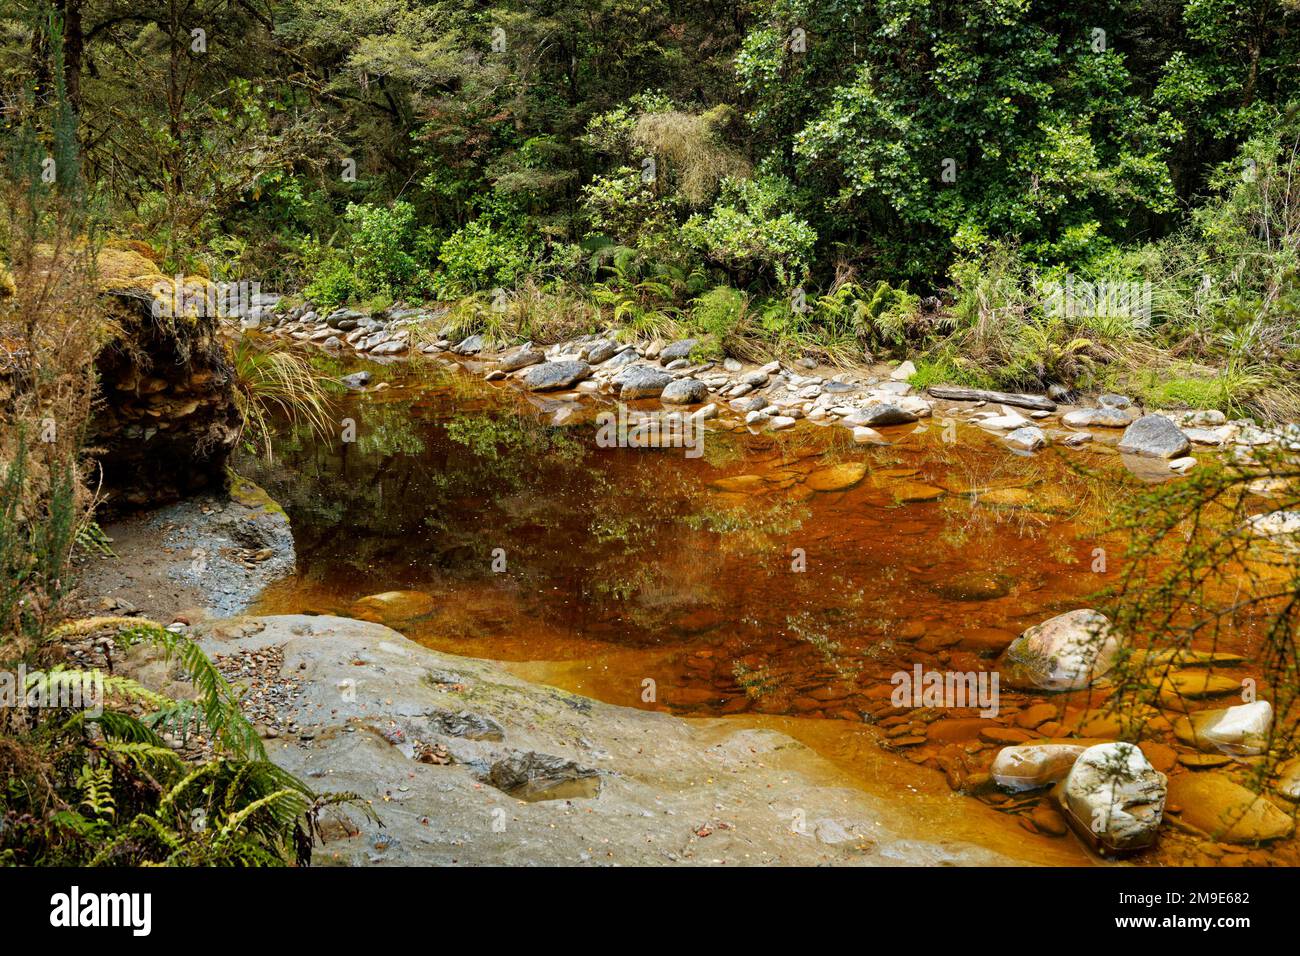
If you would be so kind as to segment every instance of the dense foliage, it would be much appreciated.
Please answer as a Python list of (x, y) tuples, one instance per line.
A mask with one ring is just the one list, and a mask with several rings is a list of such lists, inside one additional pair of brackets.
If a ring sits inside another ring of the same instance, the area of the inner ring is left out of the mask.
[[(1109, 0), (1067, 5), (1028, 0), (751, 0), (470, 3), (460, 0), (22, 0), (0, 22), (0, 76), (9, 124), (29, 122), (59, 73), (75, 116), (85, 172), (117, 228), (164, 247), (171, 266), (306, 291), (318, 304), (504, 293), (508, 297), (559, 294), (555, 310), (571, 317), (574, 290), (601, 289), (590, 315), (650, 315), (649, 329), (688, 325), (702, 293), (723, 285), (747, 302), (746, 334), (834, 359), (925, 350), (924, 375), (1030, 386), (1122, 384), (1157, 401), (1171, 389), (1239, 408), (1274, 414), (1297, 407), (1285, 381), (1297, 371), (1297, 117), (1300, 94), (1300, 5), (1294, 0)], [(1151, 283), (1151, 308), (1053, 314), (1042, 287), (1072, 281)], [(880, 328), (880, 283), (912, 309), (890, 308)], [(65, 42), (52, 44), (40, 31), (51, 15)], [(23, 99), (32, 72), (38, 76), (37, 103)]]

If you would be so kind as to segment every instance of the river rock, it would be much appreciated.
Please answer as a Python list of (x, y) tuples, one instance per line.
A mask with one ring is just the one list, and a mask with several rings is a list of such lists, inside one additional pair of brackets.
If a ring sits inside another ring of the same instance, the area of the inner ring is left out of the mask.
[(1039, 744), (1031, 743), (1005, 747), (999, 752), (990, 769), (991, 776), (1000, 787), (1018, 792), (1050, 785), (1066, 777), (1079, 756), (1088, 749), (1088, 744), (1043, 743)]
[(918, 416), (894, 403), (876, 403), (867, 406), (858, 413), (848, 417), (854, 426), (881, 427), (913, 423), (918, 420)]
[(1126, 427), (1134, 421), (1136, 413), (1130, 410), (1111, 407), (1103, 407), (1095, 409), (1079, 409), (1069, 412), (1062, 416), (1062, 423), (1073, 428), (1102, 427), (1120, 428)]
[(1014, 584), (1014, 579), (1010, 576), (983, 567), (956, 572), (930, 584), (928, 589), (947, 600), (969, 602), (995, 600), (1009, 594)]
[(1278, 768), (1278, 782), (1275, 789), (1278, 794), (1289, 801), (1300, 802), (1300, 756), (1287, 761)]
[(1120, 452), (1148, 457), (1177, 458), (1186, 456), (1191, 448), (1187, 438), (1173, 421), (1162, 415), (1148, 414), (1138, 419), (1127, 427), (1118, 446)]
[(698, 343), (698, 339), (686, 338), (669, 344), (659, 353), (659, 360), (664, 366), (674, 361), (688, 358)]
[(613, 381), (620, 389), (620, 399), (627, 400), (655, 397), (659, 396), (674, 379), (669, 373), (661, 369), (642, 364), (627, 366), (614, 377)]
[(457, 353), (463, 355), (473, 355), (482, 351), (485, 346), (485, 340), (483, 335), (479, 334), (475, 334), (467, 337), (457, 344), (452, 350)]
[(1180, 819), (1220, 842), (1253, 844), (1289, 837), (1294, 831), (1294, 820), (1264, 797), (1234, 782), (1224, 774), (1213, 772), (1183, 773), (1174, 778), (1169, 787), (1170, 801), (1181, 808)]
[(1167, 777), (1153, 768), (1140, 749), (1131, 743), (1116, 742), (1096, 745), (1085, 750), (1071, 767), (1060, 796), (1061, 805), (1078, 830), (1089, 833), (1103, 851), (1123, 852), (1152, 844), (1162, 821), (1167, 791)]
[(1280, 510), (1252, 516), (1245, 523), (1246, 530), (1252, 534), (1270, 538), (1300, 541), (1300, 510)]
[(347, 387), (353, 389), (362, 389), (371, 381), (371, 374), (367, 371), (362, 370), (357, 372), (342, 376), (341, 381)]
[(433, 612), (436, 606), (432, 597), (424, 592), (407, 590), (385, 592), (367, 596), (359, 599), (352, 605), (352, 614), (359, 619), (388, 625), (410, 621), (427, 616)]
[(1007, 431), (1014, 431), (1031, 425), (1031, 421), (1012, 409), (1002, 406), (1002, 414), (988, 415), (975, 419), (976, 424), (986, 428)]
[(826, 492), (843, 490), (855, 486), (865, 477), (867, 470), (866, 463), (847, 462), (810, 472), (805, 481), (805, 485), (813, 491)]
[(1120, 643), (1107, 618), (1095, 610), (1081, 609), (1062, 614), (1027, 629), (1007, 650), (998, 661), (1013, 686), (1028, 687), (1057, 691), (1083, 689), (1112, 668)]
[(524, 376), (524, 386), (533, 391), (546, 391), (567, 388), (590, 375), (592, 369), (586, 362), (575, 360), (565, 360), (537, 364), (530, 367)]
[(917, 373), (916, 367), (912, 361), (906, 360), (900, 364), (897, 368), (892, 371), (890, 376), (892, 380), (905, 382)]
[(629, 347), (617, 352), (603, 364), (605, 368), (612, 368), (630, 365), (632, 363), (637, 361), (640, 357), (636, 349)]
[(866, 426), (859, 425), (852, 428), (852, 434), (854, 442), (858, 444), (881, 445), (886, 445), (890, 443), (876, 430)]
[(691, 378), (674, 379), (664, 387), (660, 396), (662, 401), (667, 404), (696, 404), (704, 401), (708, 395), (708, 387), (701, 381)]
[(615, 356), (622, 347), (619, 343), (606, 339), (600, 339), (584, 347), (582, 351), (584, 359), (591, 365), (598, 365)]
[(520, 348), (501, 357), (496, 365), (499, 370), (507, 373), (531, 366), (540, 364), (546, 360), (543, 353), (537, 350), (529, 348)]
[(1264, 753), (1267, 748), (1273, 717), (1273, 706), (1267, 701), (1255, 701), (1222, 709), (1203, 710), (1175, 719), (1173, 729), (1178, 739), (1201, 750), (1239, 755), (1255, 755)]
[(1004, 441), (1013, 447), (1028, 451), (1034, 451), (1040, 449), (1046, 445), (1047, 441), (1046, 435), (1041, 428), (1034, 426), (1025, 426), (1012, 431), (1004, 437)]

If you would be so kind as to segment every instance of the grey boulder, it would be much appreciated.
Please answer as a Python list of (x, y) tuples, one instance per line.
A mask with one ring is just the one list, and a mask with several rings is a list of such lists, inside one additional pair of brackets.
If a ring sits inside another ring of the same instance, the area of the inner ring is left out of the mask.
[(557, 361), (537, 364), (530, 367), (524, 377), (524, 386), (533, 391), (543, 391), (567, 388), (590, 375), (591, 371), (590, 366), (584, 361)]
[(1186, 456), (1190, 450), (1190, 443), (1186, 435), (1168, 418), (1161, 415), (1149, 414), (1138, 419), (1128, 426), (1118, 446), (1119, 452), (1142, 456), (1168, 459)]

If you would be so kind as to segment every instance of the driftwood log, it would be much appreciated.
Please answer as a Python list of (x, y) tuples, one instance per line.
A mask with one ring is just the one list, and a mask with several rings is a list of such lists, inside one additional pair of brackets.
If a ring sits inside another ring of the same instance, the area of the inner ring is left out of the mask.
[(942, 399), (960, 401), (983, 401), (1043, 411), (1055, 411), (1057, 407), (1056, 403), (1046, 397), (1019, 393), (1014, 393), (941, 385), (928, 387), (927, 391), (931, 396)]

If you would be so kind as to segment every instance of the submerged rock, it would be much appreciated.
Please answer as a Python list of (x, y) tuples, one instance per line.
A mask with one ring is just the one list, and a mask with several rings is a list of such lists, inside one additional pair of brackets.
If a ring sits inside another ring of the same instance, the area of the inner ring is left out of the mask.
[(1277, 793), (1285, 799), (1295, 802), (1300, 802), (1300, 757), (1295, 757), (1278, 767), (1278, 782), (1276, 788)]
[(1138, 419), (1126, 428), (1118, 447), (1121, 452), (1147, 457), (1169, 458), (1180, 458), (1186, 456), (1190, 449), (1190, 442), (1180, 429), (1166, 416), (1150, 414)]
[(990, 571), (975, 569), (954, 574), (930, 585), (930, 591), (948, 600), (967, 602), (993, 600), (1009, 595), (1015, 580), (1008, 575)]
[(886, 445), (890, 443), (877, 431), (869, 427), (860, 425), (852, 427), (852, 434), (854, 442), (859, 444)]
[(852, 487), (862, 481), (867, 471), (867, 466), (862, 463), (843, 463), (809, 473), (804, 484), (813, 491), (826, 492), (842, 490)]
[(1096, 745), (1085, 750), (1070, 769), (1060, 799), (1061, 805), (1077, 831), (1085, 835), (1103, 851), (1120, 852), (1137, 849), (1153, 843), (1162, 820), (1167, 791), (1167, 777), (1153, 768), (1141, 750), (1131, 743), (1117, 742)]
[(357, 618), (376, 623), (389, 624), (405, 622), (427, 616), (435, 610), (436, 604), (430, 595), (420, 591), (400, 590), (379, 593), (358, 599), (352, 606), (352, 612)]
[(1256, 755), (1266, 752), (1273, 719), (1273, 707), (1267, 700), (1254, 702), (1225, 708), (1199, 711), (1176, 719), (1173, 724), (1175, 735), (1184, 742), (1201, 750), (1239, 755)]
[(1294, 820), (1264, 797), (1236, 783), (1219, 772), (1182, 773), (1170, 783), (1170, 800), (1181, 808), (1180, 820), (1221, 842), (1254, 844), (1289, 837), (1294, 831)]
[(1095, 610), (1081, 609), (1059, 615), (1026, 630), (998, 660), (1011, 685), (1057, 691), (1083, 689), (1112, 668), (1120, 643), (1106, 617)]

